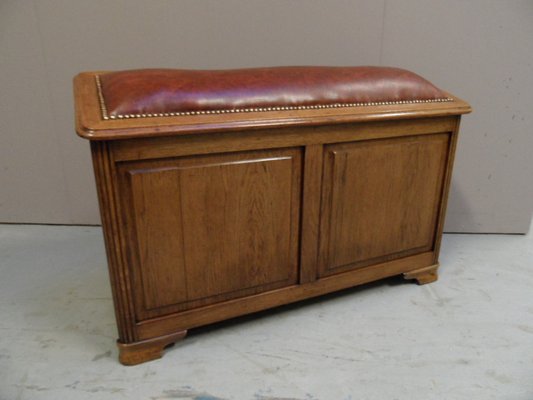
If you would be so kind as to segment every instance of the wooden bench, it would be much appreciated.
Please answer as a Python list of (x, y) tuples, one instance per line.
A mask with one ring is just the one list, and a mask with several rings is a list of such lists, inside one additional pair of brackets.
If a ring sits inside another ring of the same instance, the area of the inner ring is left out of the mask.
[(184, 337), (188, 329), (396, 275), (426, 283), (437, 280), (438, 255), (461, 113), (471, 112), (470, 105), (407, 70), (379, 67), (280, 67), (220, 71), (150, 70), (81, 73), (75, 78), (76, 128), (79, 135), (90, 140), (119, 334), (120, 361), (128, 366), (160, 357), (164, 348)]

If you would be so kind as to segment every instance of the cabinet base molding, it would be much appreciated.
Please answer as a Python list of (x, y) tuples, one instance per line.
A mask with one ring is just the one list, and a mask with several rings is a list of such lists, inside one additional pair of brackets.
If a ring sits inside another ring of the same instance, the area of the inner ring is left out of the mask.
[(184, 339), (187, 334), (186, 330), (175, 333), (129, 344), (125, 344), (117, 341), (117, 345), (119, 350), (119, 361), (124, 365), (130, 366), (161, 358), (165, 349), (172, 346), (177, 342)]
[(409, 280), (416, 280), (419, 285), (424, 285), (436, 281), (438, 278), (438, 272), (439, 264), (437, 264), (411, 271), (403, 274), (404, 279)]

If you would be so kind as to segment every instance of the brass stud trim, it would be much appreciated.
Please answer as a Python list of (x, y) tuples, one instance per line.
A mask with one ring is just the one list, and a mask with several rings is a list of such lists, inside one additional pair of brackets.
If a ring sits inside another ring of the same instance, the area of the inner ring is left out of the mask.
[(98, 95), (100, 108), (103, 120), (104, 119), (105, 120), (109, 119), (105, 102), (103, 94), (102, 89), (101, 83), (99, 75), (95, 75), (95, 79)]
[(99, 75), (95, 75), (95, 79), (102, 117), (104, 120), (115, 119), (145, 118), (162, 117), (189, 116), (197, 115), (214, 114), (239, 113), (279, 111), (308, 110), (317, 109), (342, 108), (373, 106), (408, 104), (429, 103), (451, 102), (455, 100), (451, 98), (423, 99), (390, 101), (348, 103), (341, 103), (301, 106), (282, 106), (230, 109), (210, 110), (190, 111), (176, 112), (154, 113), (130, 114), (124, 114), (108, 115)]

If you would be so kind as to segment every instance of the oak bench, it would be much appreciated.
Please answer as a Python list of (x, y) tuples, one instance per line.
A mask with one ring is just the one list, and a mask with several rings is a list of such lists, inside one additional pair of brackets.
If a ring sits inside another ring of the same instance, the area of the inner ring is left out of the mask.
[(90, 140), (119, 336), (120, 361), (128, 366), (160, 357), (164, 348), (185, 336), (188, 329), (400, 274), (424, 284), (437, 279), (438, 256), (460, 118), (471, 106), (410, 71), (384, 67), (281, 67), (215, 71), (154, 69), (113, 72), (85, 72), (75, 77), (76, 133)]

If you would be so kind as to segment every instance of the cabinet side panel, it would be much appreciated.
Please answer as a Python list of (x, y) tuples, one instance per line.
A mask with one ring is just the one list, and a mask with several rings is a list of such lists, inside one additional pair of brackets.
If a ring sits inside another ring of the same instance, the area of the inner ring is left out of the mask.
[(330, 145), (326, 150), (325, 176), (330, 177), (325, 189), (323, 223), (326, 227), (322, 239), (321, 275), (326, 275), (378, 262), (431, 250), (434, 242), (450, 134), (438, 134)]

